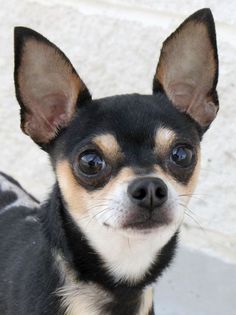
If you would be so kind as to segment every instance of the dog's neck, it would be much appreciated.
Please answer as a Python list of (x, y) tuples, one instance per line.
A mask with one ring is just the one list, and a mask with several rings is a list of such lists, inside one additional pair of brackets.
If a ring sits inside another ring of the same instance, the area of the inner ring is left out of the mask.
[(65, 311), (64, 315), (133, 315), (149, 315), (153, 314), (153, 289), (149, 287), (142, 290), (141, 289), (125, 288), (123, 290), (120, 288), (110, 291), (99, 285), (94, 282), (88, 282), (79, 280), (76, 276), (75, 272), (71, 270), (71, 269), (59, 253), (55, 253), (55, 260), (59, 271), (63, 280), (63, 285), (57, 290), (57, 295), (61, 300), (61, 306)]
[(124, 280), (118, 282), (110, 275), (109, 270), (105, 267), (101, 257), (89, 244), (85, 236), (75, 224), (70, 217), (62, 199), (58, 186), (56, 185), (46, 206), (43, 219), (44, 228), (51, 245), (53, 258), (61, 279), (60, 287), (58, 287), (58, 294), (66, 311), (65, 315), (97, 315), (101, 314), (118, 315), (148, 315), (153, 314), (152, 288), (149, 286), (160, 276), (162, 272), (169, 264), (173, 257), (177, 239), (177, 233), (159, 253), (157, 261), (153, 263), (143, 279), (136, 283), (132, 284)]

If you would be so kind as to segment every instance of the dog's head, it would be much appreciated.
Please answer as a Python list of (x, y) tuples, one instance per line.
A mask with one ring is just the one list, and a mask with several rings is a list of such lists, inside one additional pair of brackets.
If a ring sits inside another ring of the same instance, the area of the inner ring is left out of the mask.
[(132, 238), (144, 238), (151, 234), (160, 248), (166, 244), (178, 229), (183, 219), (185, 207), (197, 181), (200, 162), (200, 139), (215, 117), (218, 110), (216, 87), (218, 75), (218, 62), (214, 22), (210, 10), (205, 9), (197, 12), (188, 18), (163, 44), (153, 83), (153, 95), (142, 95), (136, 94), (115, 96), (97, 100), (93, 100), (86, 86), (75, 70), (66, 56), (53, 44), (39, 34), (29, 29), (18, 27), (15, 31), (15, 74), (16, 94), (21, 107), (22, 130), (50, 154), (61, 192), (69, 213), (75, 222), (88, 236), (92, 243), (96, 243), (100, 236), (94, 232), (101, 233), (108, 231)]

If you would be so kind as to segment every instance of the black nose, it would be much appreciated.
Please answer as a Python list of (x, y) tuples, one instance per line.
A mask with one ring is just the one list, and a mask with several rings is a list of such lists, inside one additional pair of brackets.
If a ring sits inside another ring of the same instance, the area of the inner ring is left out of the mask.
[(132, 202), (141, 207), (146, 208), (151, 210), (157, 207), (160, 207), (167, 199), (168, 194), (168, 190), (166, 185), (161, 179), (157, 178), (150, 177), (146, 177), (144, 178), (140, 178), (135, 180), (129, 185), (128, 190), (128, 195)]

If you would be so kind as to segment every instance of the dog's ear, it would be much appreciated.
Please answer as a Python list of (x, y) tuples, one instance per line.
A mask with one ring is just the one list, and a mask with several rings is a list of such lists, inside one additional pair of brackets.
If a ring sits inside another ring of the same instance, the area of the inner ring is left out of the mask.
[(58, 130), (67, 126), (76, 111), (76, 106), (82, 99), (91, 97), (85, 85), (78, 75), (67, 57), (53, 44), (37, 32), (27, 28), (21, 27), (16, 27), (14, 36), (15, 42), (15, 69), (14, 76), (15, 80), (16, 96), (21, 107), (21, 129), (37, 143), (42, 144), (46, 144), (56, 137)]
[(215, 117), (218, 110), (218, 99), (216, 89), (218, 78), (218, 62), (216, 38), (214, 20), (210, 9), (202, 9), (193, 14), (180, 25), (178, 29), (167, 38), (163, 44), (153, 84), (153, 93), (164, 92), (171, 101), (180, 111), (188, 114), (204, 128), (208, 127)]

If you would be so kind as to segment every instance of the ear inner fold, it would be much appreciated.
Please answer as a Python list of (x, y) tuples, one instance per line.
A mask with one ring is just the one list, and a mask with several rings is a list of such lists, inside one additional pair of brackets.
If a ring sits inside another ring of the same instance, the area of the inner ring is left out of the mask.
[(33, 140), (40, 143), (47, 143), (56, 136), (58, 129), (66, 127), (73, 116), (76, 110), (77, 101), (80, 94), (87, 88), (74, 69), (67, 57), (53, 44), (41, 35), (29, 29), (23, 28), (16, 28), (15, 35), (15, 74), (16, 94), (21, 107), (22, 128), (25, 133), (32, 137)]
[(206, 126), (210, 124), (216, 116), (218, 109), (218, 100), (216, 91), (216, 87), (218, 76), (218, 63), (214, 22), (212, 15), (209, 9), (202, 9), (191, 16), (163, 43), (160, 58), (154, 80), (154, 92), (163, 91), (172, 102), (177, 109), (188, 114), (202, 126)]

